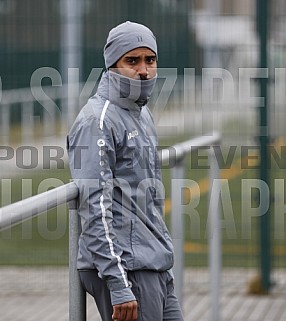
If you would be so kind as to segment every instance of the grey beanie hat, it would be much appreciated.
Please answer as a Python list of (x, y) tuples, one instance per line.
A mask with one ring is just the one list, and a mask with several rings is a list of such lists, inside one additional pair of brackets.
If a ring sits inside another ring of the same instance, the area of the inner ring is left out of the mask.
[(128, 21), (127, 21), (112, 29), (109, 33), (106, 44), (104, 48), (104, 53), (105, 65), (107, 69), (116, 63), (123, 55), (131, 50), (135, 49), (139, 47), (146, 47), (150, 49), (157, 55), (157, 48), (156, 39), (154, 35), (151, 30), (144, 25)]

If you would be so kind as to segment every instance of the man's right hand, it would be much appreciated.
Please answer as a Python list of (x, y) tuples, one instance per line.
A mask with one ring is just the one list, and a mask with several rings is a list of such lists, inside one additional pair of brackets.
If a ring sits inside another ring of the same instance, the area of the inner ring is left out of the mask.
[(115, 305), (113, 307), (113, 312), (112, 319), (115, 321), (133, 321), (137, 320), (138, 316), (138, 306), (137, 301), (129, 301), (131, 302), (126, 302), (121, 304)]

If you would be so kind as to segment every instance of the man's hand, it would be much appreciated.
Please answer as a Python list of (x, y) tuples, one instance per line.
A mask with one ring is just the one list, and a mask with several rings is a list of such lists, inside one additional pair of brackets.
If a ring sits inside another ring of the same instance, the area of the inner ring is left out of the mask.
[(121, 304), (115, 305), (113, 307), (113, 312), (112, 319), (115, 321), (133, 321), (137, 320), (138, 314), (137, 309), (138, 311), (138, 306), (137, 301), (129, 301), (131, 302), (126, 302)]

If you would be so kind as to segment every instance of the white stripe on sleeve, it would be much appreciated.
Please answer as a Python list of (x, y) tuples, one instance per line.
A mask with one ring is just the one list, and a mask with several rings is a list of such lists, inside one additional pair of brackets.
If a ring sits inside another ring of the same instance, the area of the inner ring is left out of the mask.
[(106, 210), (104, 204), (104, 197), (105, 196), (101, 195), (100, 200), (100, 205), (102, 213), (102, 220), (105, 231), (105, 235), (107, 240), (109, 244), (109, 248), (112, 256), (115, 257), (116, 257), (118, 263), (117, 264), (122, 276), (126, 287), (130, 286), (129, 285), (128, 281), (125, 274), (124, 270), (121, 264), (121, 260), (120, 256), (116, 255), (114, 251), (114, 246), (109, 234), (109, 230), (108, 225), (106, 221)]

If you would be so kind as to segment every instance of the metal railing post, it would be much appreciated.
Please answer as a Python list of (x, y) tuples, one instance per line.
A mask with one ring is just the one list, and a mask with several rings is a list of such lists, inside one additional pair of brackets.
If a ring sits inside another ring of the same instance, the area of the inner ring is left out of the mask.
[(82, 287), (76, 265), (77, 264), (78, 242), (79, 237), (80, 233), (80, 220), (78, 214), (78, 201), (79, 200), (75, 199), (68, 202), (69, 210), (69, 321), (86, 321), (86, 293)]
[[(176, 284), (175, 289), (176, 294), (181, 305), (182, 305), (183, 301), (183, 287), (184, 257), (184, 233), (183, 214), (178, 210), (181, 209), (182, 192), (182, 188), (177, 188), (181, 185), (176, 183), (176, 189), (171, 183), (171, 198), (172, 202), (171, 211), (171, 233), (173, 242), (175, 259), (173, 268), (175, 283)], [(184, 159), (179, 159), (181, 160), (176, 161), (176, 165), (172, 169), (172, 180), (174, 179), (183, 181), (184, 177)]]
[(220, 173), (218, 163), (215, 156), (213, 149), (210, 149), (209, 153), (210, 167), (210, 178), (209, 201), (208, 224), (209, 262), (210, 293), (211, 314), (209, 319), (212, 321), (220, 321), (220, 298), (221, 276), (221, 230), (220, 217), (219, 194), (220, 196), (219, 177)]

